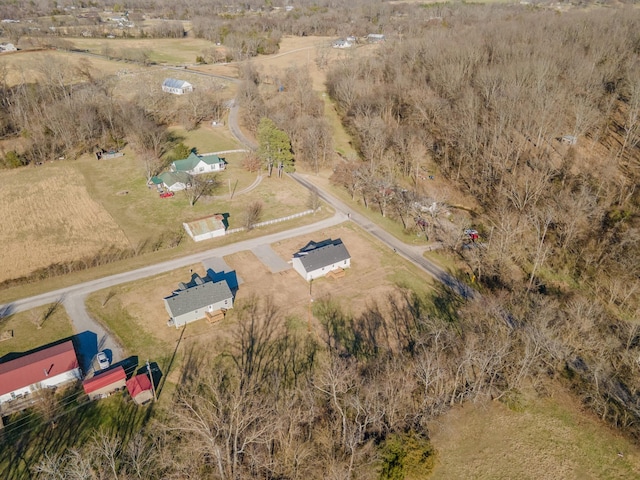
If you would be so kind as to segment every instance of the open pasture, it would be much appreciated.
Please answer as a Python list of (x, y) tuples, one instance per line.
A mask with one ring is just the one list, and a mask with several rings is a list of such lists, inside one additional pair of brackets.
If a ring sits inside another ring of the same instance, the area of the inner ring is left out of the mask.
[(438, 462), (430, 478), (434, 480), (458, 478), (543, 480), (548, 479), (626, 479), (637, 478), (640, 474), (640, 450), (627, 439), (606, 426), (583, 410), (576, 400), (560, 392), (549, 398), (529, 400), (515, 412), (497, 401), (456, 407), (432, 424), (430, 429), (432, 443), (438, 452)]

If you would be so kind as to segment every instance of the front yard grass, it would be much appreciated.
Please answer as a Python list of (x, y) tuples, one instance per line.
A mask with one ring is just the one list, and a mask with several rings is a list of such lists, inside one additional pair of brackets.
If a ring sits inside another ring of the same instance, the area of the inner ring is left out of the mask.
[[(49, 304), (30, 310), (11, 315), (0, 320), (0, 333), (7, 331), (13, 331), (13, 337), (0, 342), (0, 357), (12, 352), (24, 352), (70, 336), (74, 334), (73, 327), (63, 306), (58, 304), (53, 310), (54, 304)], [(43, 321), (44, 317), (52, 308), (53, 312)], [(41, 328), (36, 327), (40, 324)]]

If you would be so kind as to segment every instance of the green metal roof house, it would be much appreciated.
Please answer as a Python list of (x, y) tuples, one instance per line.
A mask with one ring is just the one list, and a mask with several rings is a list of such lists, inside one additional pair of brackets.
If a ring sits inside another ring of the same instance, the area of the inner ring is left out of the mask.
[(224, 159), (214, 154), (202, 155), (198, 155), (193, 152), (185, 159), (177, 160), (172, 163), (170, 168), (172, 172), (184, 172), (192, 175), (196, 175), (204, 173), (217, 172), (225, 170), (226, 163)]
[[(190, 185), (190, 177), (188, 173), (182, 172), (165, 172), (155, 177), (160, 180), (165, 188), (170, 191), (174, 192), (184, 190)], [(156, 181), (152, 178), (151, 182), (156, 183)]]

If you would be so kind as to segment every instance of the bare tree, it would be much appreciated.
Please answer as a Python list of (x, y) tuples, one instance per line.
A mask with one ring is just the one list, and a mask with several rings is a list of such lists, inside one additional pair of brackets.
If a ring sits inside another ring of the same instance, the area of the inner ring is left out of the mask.
[(248, 230), (253, 229), (254, 225), (259, 222), (263, 212), (263, 203), (258, 200), (252, 202), (246, 207), (243, 220), (243, 226)]

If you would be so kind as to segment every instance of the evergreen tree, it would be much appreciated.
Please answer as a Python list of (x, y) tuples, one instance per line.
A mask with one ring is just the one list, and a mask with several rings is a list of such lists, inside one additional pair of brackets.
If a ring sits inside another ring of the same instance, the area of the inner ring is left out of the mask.
[(278, 129), (273, 121), (266, 117), (261, 119), (258, 128), (258, 137), (259, 143), (258, 154), (266, 164), (269, 171), (270, 176), (273, 168), (277, 169), (281, 164), (286, 172), (294, 172), (294, 159), (289, 136), (285, 131)]

